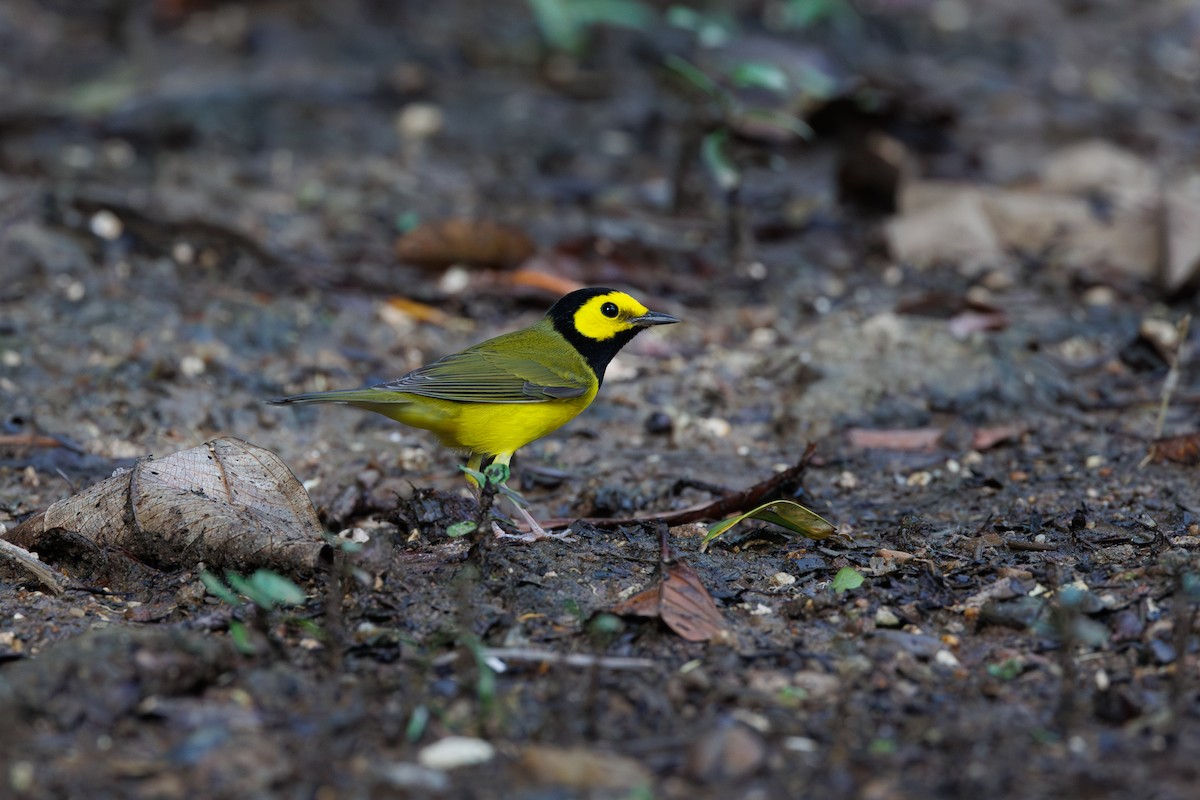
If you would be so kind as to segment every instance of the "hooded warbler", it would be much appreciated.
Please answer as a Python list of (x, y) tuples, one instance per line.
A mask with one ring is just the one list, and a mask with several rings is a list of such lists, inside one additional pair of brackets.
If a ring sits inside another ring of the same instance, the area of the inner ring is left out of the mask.
[[(343, 403), (379, 413), (408, 426), (432, 431), (445, 446), (470, 452), (467, 469), (478, 471), (488, 457), (507, 467), (515, 450), (558, 429), (586, 409), (596, 395), (610, 361), (639, 331), (650, 326), (680, 322), (675, 316), (650, 310), (627, 293), (607, 288), (585, 288), (566, 294), (534, 325), (486, 341), (423, 366), (395, 380), (367, 388), (296, 395), (269, 401), (273, 404)], [(536, 523), (518, 506), (527, 522), (536, 528)]]

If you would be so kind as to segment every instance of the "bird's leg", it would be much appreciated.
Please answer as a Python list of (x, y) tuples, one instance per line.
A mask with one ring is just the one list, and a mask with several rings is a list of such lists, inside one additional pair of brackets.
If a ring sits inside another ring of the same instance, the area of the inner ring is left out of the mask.
[[(507, 486), (507, 481), (510, 475), (509, 462), (513, 453), (499, 454), (489, 467), (489, 481), (494, 480), (501, 491), (510, 501), (529, 530), (526, 534), (507, 534), (494, 520), (492, 524), (494, 534), (499, 538), (515, 539), (530, 543), (549, 538), (564, 541), (574, 541), (569, 529), (561, 533), (552, 533), (545, 530), (527, 510), (527, 503), (519, 493)], [(498, 465), (500, 469), (492, 469)]]
[(468, 483), (478, 501), (482, 488), (479, 482), (472, 473), (476, 473), (480, 472), (484, 455), (481, 453), (472, 452), (467, 463), (465, 475)]

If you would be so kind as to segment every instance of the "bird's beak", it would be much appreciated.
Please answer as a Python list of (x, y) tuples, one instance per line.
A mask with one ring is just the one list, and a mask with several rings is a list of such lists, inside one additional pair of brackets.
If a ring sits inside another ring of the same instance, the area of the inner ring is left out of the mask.
[(653, 311), (650, 311), (637, 317), (633, 317), (627, 320), (630, 324), (640, 327), (645, 327), (657, 325), (677, 323), (681, 320), (671, 315), (665, 313)]

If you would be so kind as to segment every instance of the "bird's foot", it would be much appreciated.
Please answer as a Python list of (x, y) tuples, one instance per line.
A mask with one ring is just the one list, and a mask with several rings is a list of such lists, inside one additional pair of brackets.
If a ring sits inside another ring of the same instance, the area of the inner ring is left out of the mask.
[(559, 533), (546, 531), (527, 510), (521, 504), (514, 504), (519, 516), (529, 529), (527, 533), (513, 534), (505, 532), (496, 522), (492, 522), (493, 531), (497, 538), (514, 539), (527, 543), (531, 543), (547, 539), (553, 539), (561, 541), (576, 541), (569, 528)]

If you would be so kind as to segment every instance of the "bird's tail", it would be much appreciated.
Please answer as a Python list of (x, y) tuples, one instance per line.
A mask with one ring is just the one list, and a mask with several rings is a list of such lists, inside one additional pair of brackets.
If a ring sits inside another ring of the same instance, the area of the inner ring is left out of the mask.
[(346, 403), (360, 405), (372, 405), (394, 403), (406, 403), (411, 401), (402, 394), (394, 392), (384, 392), (369, 388), (364, 389), (342, 390), (302, 394), (268, 400), (268, 404), (277, 405), (325, 403)]

